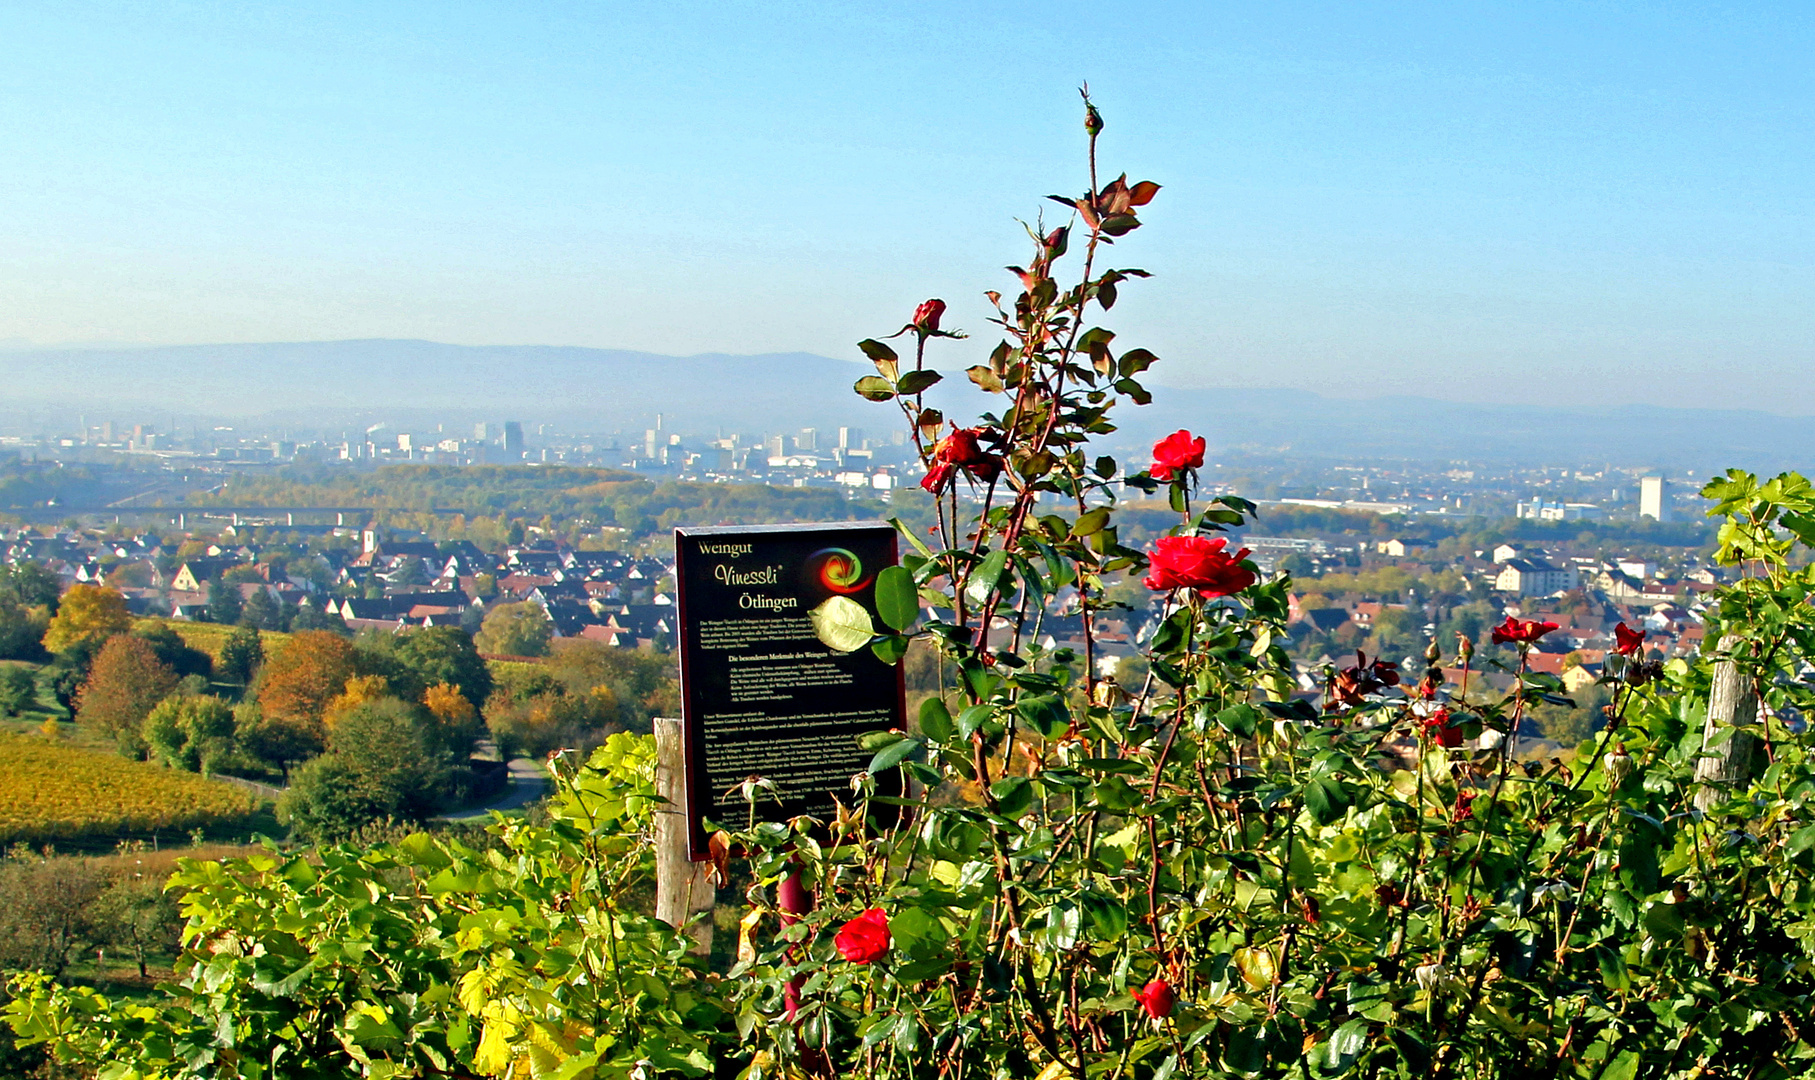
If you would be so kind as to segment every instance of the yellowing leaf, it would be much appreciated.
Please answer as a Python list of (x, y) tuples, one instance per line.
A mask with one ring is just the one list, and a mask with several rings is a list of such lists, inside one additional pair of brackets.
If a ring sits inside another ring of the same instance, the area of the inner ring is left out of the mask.
[(867, 611), (855, 601), (843, 596), (833, 596), (811, 611), (810, 618), (817, 638), (836, 652), (847, 653), (865, 647), (874, 635), (873, 623)]

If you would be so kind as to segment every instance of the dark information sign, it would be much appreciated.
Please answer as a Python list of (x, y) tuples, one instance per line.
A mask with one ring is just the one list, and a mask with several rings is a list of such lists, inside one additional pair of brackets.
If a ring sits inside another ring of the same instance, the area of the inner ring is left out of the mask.
[[(901, 665), (882, 662), (868, 646), (874, 629), (882, 629), (873, 592), (878, 571), (897, 562), (896, 532), (888, 523), (676, 529), (675, 540), (689, 845), (694, 860), (708, 857), (704, 819), (740, 828), (750, 810), (738, 787), (753, 776), (769, 780), (776, 790), (758, 795), (759, 820), (783, 820), (806, 813), (830, 821), (836, 795), (849, 805), (851, 776), (864, 770), (873, 754), (858, 746), (859, 734), (907, 726)], [(898, 783), (898, 773), (878, 780)]]

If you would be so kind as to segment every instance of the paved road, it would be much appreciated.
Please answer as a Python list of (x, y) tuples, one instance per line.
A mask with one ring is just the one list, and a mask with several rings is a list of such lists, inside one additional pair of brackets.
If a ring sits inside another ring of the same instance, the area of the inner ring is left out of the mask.
[(503, 811), (520, 810), (543, 797), (548, 791), (549, 779), (542, 764), (529, 759), (517, 758), (508, 762), (509, 780), (506, 789), (496, 800), (486, 805), (440, 816), (442, 820), (474, 820), (486, 818), (492, 810)]

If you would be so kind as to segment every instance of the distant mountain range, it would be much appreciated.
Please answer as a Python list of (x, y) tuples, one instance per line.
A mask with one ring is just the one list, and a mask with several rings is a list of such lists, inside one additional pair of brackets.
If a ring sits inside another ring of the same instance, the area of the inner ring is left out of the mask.
[[(306, 430), (365, 424), (515, 419), (584, 431), (641, 430), (662, 412), (669, 430), (708, 434), (718, 430), (753, 433), (850, 424), (878, 434), (900, 421), (891, 408), (863, 402), (849, 388), (869, 366), (805, 353), (673, 357), (641, 352), (550, 346), (459, 346), (407, 339), (333, 342), (0, 350), (0, 429), (52, 432), (73, 429), (77, 414), (125, 422), (261, 419)], [(1118, 442), (1134, 445), (1183, 426), (1204, 434), (1219, 448), (1350, 459), (1402, 459), (1684, 468), (1703, 473), (1733, 464), (1755, 469), (1808, 468), (1815, 443), (1815, 417), (1646, 406), (1541, 408), (1448, 402), (1415, 398), (1336, 399), (1296, 390), (1165, 388), (1163, 369), (1156, 369), (1153, 405), (1120, 409)], [(956, 372), (934, 393), (950, 416), (967, 416), (991, 405)]]

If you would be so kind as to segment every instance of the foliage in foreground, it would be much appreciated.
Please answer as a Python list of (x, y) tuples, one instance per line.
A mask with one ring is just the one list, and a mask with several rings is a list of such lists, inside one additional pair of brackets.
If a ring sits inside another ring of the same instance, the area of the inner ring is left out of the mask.
[[(1005, 341), (968, 376), (1004, 404), (975, 428), (952, 428), (922, 401), (944, 305), (931, 300), (914, 315), (912, 365), (881, 340), (862, 343), (877, 369), (857, 390), (903, 410), (941, 508), (936, 536), (878, 577), (878, 653), (899, 658), (914, 637), (936, 645), (958, 689), (924, 704), (915, 731), (882, 734), (838, 821), (765, 822), (757, 783), (748, 821), (726, 837), (753, 875), (736, 964), (720, 978), (686, 955), (687, 939), (636, 910), (648, 872), (653, 805), (647, 740), (617, 735), (582, 769), (562, 768), (548, 824), (496, 823), (496, 851), (418, 836), (391, 846), (185, 865), (187, 972), (160, 1005), (126, 1005), (28, 976), (7, 1012), (19, 1035), (115, 1078), (492, 1075), (579, 1078), (681, 1075), (1025, 1078), (1316, 1077), (1796, 1077), (1815, 1069), (1815, 772), (1801, 715), (1815, 703), (1803, 672), (1815, 653), (1814, 568), (1794, 569), (1815, 539), (1815, 493), (1803, 478), (1731, 475), (1707, 488), (1723, 519), (1720, 558), (1752, 573), (1719, 595), (1708, 657), (1662, 665), (1631, 657), (1609, 665), (1607, 722), (1568, 762), (1520, 762), (1514, 735), (1532, 707), (1561, 699), (1557, 680), (1516, 668), (1504, 699), (1476, 705), (1376, 659), (1331, 673), (1321, 701), (1292, 697), (1283, 643), (1287, 592), (1213, 535), (1253, 512), (1241, 499), (1194, 502), (1203, 442), (1181, 431), (1126, 483), (1166, 496), (1178, 523), (1146, 553), (1117, 539), (1115, 461), (1084, 453), (1120, 400), (1145, 401), (1138, 377), (1155, 358), (1086, 323), (1138, 272), (1097, 266), (1158, 188), (1095, 177), (1098, 114), (1090, 108), (1091, 188), (1074, 201), (1083, 271), (1069, 288), (1053, 279), (1077, 225), (1037, 229), (1020, 296), (998, 307)], [(1088, 629), (1081, 651), (1034, 646), (1047, 598), (1076, 589), (1090, 626), (1107, 575), (1138, 571), (1167, 604), (1139, 687), (1101, 678)], [(1521, 658), (1546, 627), (1510, 619), (1493, 633)], [(908, 800), (877, 798), (870, 776), (897, 768), (915, 782)], [(984, 494), (980, 516), (954, 497), (960, 483)]]

